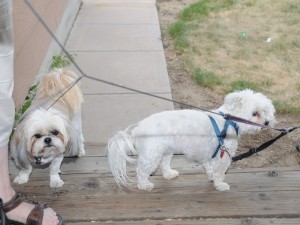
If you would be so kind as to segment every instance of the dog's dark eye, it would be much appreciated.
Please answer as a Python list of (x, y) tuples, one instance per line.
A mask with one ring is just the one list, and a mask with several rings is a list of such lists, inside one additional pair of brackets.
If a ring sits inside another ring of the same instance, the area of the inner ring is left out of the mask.
[(254, 117), (258, 116), (258, 112), (255, 112), (251, 115)]
[(51, 133), (53, 135), (57, 136), (59, 133), (60, 132), (56, 130), (52, 130)]
[(35, 134), (34, 137), (38, 139), (42, 137), (42, 135), (40, 134)]

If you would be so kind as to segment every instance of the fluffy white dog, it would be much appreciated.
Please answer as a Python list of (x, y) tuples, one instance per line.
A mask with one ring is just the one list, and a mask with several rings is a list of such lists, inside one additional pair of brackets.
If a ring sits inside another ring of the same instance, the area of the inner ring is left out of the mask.
[[(244, 123), (238, 123), (228, 120), (217, 114), (194, 110), (176, 110), (172, 111), (166, 111), (154, 114), (134, 125), (129, 127), (124, 131), (120, 131), (108, 141), (107, 150), (110, 169), (118, 185), (127, 186), (132, 186), (132, 180), (126, 175), (126, 164), (137, 161), (128, 155), (133, 154), (138, 154), (137, 165), (137, 177), (138, 189), (150, 191), (155, 185), (149, 181), (149, 176), (160, 166), (164, 179), (172, 179), (179, 175), (178, 171), (171, 169), (170, 165), (173, 154), (184, 154), (189, 158), (199, 161), (203, 165), (210, 180), (212, 180), (215, 188), (220, 191), (225, 191), (230, 189), (229, 185), (223, 181), (227, 170), (231, 163), (231, 158), (235, 155), (238, 145), (238, 138), (241, 134), (257, 132), (262, 128)], [(274, 115), (275, 111), (272, 101), (260, 93), (255, 93), (251, 90), (245, 90), (228, 94), (225, 98), (223, 105), (213, 112), (228, 114), (270, 127), (275, 121)]]
[(59, 69), (44, 76), (40, 83), (35, 97), (31, 106), (22, 118), (16, 128), (10, 145), (11, 155), (14, 159), (16, 164), (21, 170), (18, 175), (14, 180), (14, 183), (20, 184), (28, 182), (33, 166), (50, 164), (50, 186), (53, 188), (61, 187), (64, 183), (59, 176), (60, 168), (64, 155), (81, 157), (85, 155), (82, 130), (81, 117), (81, 105), (83, 101), (82, 94), (77, 84), (75, 85), (58, 100), (53, 104), (60, 94), (67, 90), (77, 79), (77, 75), (72, 71), (64, 69)]

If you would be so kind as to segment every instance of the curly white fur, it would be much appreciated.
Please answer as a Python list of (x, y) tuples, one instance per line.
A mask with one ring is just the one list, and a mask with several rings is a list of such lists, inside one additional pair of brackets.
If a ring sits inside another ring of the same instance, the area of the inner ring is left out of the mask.
[[(126, 164), (136, 161), (127, 155), (138, 153), (137, 166), (137, 181), (138, 189), (151, 191), (155, 185), (149, 181), (149, 176), (160, 166), (164, 179), (172, 179), (179, 175), (178, 171), (171, 169), (170, 165), (173, 154), (184, 154), (189, 158), (196, 160), (202, 163), (210, 180), (212, 180), (215, 188), (220, 191), (230, 190), (230, 186), (224, 182), (225, 174), (231, 163), (231, 157), (235, 155), (238, 144), (238, 138), (241, 134), (257, 132), (262, 128), (241, 123), (236, 123), (239, 127), (239, 134), (230, 126), (224, 141), (227, 152), (222, 158), (219, 153), (214, 159), (212, 157), (219, 143), (208, 115), (212, 116), (216, 121), (221, 131), (224, 125), (225, 120), (221, 116), (196, 110), (175, 110), (173, 111), (166, 111), (154, 114), (125, 130), (118, 133), (108, 141), (107, 150), (110, 169), (118, 185), (127, 186), (132, 186), (131, 179), (127, 176), (126, 169)], [(223, 105), (215, 111), (233, 115), (258, 123), (272, 126), (275, 121), (274, 115), (275, 111), (272, 101), (260, 93), (255, 93), (251, 90), (244, 90), (231, 93), (226, 96)]]

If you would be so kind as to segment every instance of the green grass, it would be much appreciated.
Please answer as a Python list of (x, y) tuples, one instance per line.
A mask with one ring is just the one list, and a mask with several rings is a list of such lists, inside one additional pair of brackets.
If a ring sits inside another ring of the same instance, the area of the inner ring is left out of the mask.
[(189, 27), (188, 21), (190, 21), (196, 18), (200, 18), (206, 16), (211, 12), (221, 10), (222, 8), (226, 8), (229, 7), (234, 4), (236, 0), (232, 0), (216, 1), (216, 3), (211, 3), (215, 1), (206, 0), (202, 0), (193, 4), (189, 7), (187, 8), (181, 13), (179, 21), (173, 23), (169, 25), (168, 30), (169, 35), (175, 40), (175, 47), (178, 51), (182, 52), (184, 49), (188, 47), (189, 43), (186, 36), (186, 32), (188, 31)]
[(38, 85), (39, 84), (35, 84), (31, 86), (26, 97), (25, 96), (25, 100), (20, 109), (19, 112), (15, 113), (15, 123), (19, 121), (21, 117), (25, 112), (31, 105), (33, 99), (35, 95)]
[[(52, 61), (50, 65), (50, 70), (53, 70), (57, 68), (63, 68), (69, 66), (71, 63), (70, 59), (65, 55), (56, 55), (52, 57)], [(73, 59), (75, 55), (76, 54), (70, 54), (72, 55), (68, 55)]]
[(172, 23), (168, 28), (168, 32), (171, 37), (175, 40), (175, 46), (176, 50), (181, 52), (186, 48), (187, 48), (189, 44), (187, 39), (186, 38), (186, 33), (187, 28), (185, 23), (179, 21), (179, 22)]
[(222, 83), (221, 79), (212, 72), (208, 71), (202, 70), (199, 68), (195, 68), (193, 71), (193, 77), (199, 85), (204, 86), (202, 87), (207, 87), (211, 88), (217, 85), (223, 84)]
[(236, 0), (230, 0), (216, 1), (206, 0), (202, 0), (193, 4), (187, 8), (183, 10), (183, 11), (180, 16), (180, 20), (185, 22), (190, 21), (195, 19), (204, 17), (209, 15), (209, 13), (221, 10), (222, 9), (227, 8), (235, 4)]
[(296, 83), (296, 87), (300, 94), (300, 81), (299, 81), (297, 82)]
[(229, 92), (238, 91), (236, 90), (252, 89), (254, 91), (259, 91), (259, 89), (258, 85), (253, 82), (246, 80), (238, 80), (236, 81), (235, 81), (231, 83), (229, 88), (228, 91)]
[(277, 113), (286, 114), (299, 114), (300, 112), (300, 107), (298, 107), (287, 102), (282, 100), (277, 100), (273, 101), (273, 103), (276, 109)]
[[(178, 20), (168, 26), (168, 34), (173, 38), (175, 48), (181, 55), (183, 70), (187, 71), (200, 86), (209, 88), (225, 94), (230, 91), (246, 89), (247, 88), (262, 92), (274, 101), (278, 112), (293, 114), (300, 111), (299, 91), (300, 87), (300, 59), (299, 55), (300, 45), (300, 19), (299, 15), (300, 9), (300, 0), (290, 0), (286, 2), (279, 0), (247, 0), (243, 1), (231, 0), (199, 0), (185, 8), (179, 15)], [(272, 42), (267, 42), (267, 38), (272, 38)]]

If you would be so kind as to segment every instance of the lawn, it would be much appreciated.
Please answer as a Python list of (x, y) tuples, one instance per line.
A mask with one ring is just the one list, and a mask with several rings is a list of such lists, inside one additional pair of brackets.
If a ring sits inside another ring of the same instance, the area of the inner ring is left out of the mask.
[(294, 0), (220, 0), (200, 0), (189, 6), (182, 11), (177, 21), (169, 25), (168, 32), (174, 40), (175, 48), (178, 53), (182, 55), (184, 68), (201, 86), (208, 87), (221, 94), (241, 89), (250, 88), (256, 91), (261, 91), (273, 99), (277, 112), (291, 114), (300, 113), (300, 0)]

